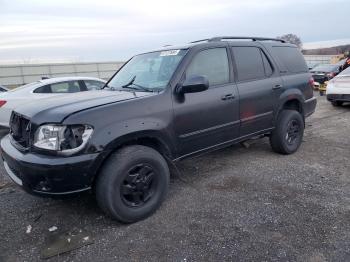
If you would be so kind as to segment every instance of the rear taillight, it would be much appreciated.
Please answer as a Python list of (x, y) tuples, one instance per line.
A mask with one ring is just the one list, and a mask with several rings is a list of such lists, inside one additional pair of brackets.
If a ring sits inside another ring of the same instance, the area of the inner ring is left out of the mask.
[(314, 88), (314, 84), (315, 82), (312, 76), (309, 80), (309, 83), (312, 88)]
[(4, 100), (0, 100), (0, 107), (1, 107), (7, 103), (8, 102)]

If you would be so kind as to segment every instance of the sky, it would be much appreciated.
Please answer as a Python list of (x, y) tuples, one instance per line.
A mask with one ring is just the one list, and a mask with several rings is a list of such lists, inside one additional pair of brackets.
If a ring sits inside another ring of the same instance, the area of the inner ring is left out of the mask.
[(92, 0), (0, 0), (0, 64), (13, 63), (100, 61), (124, 61), (135, 54), (159, 48), (165, 45), (181, 44), (196, 40), (220, 35), (245, 36), (257, 36), (274, 37), (289, 33), (293, 33), (299, 36), (306, 47), (321, 42), (350, 42), (350, 33), (347, 25), (350, 8), (350, 0), (194, 0), (190, 1), (180, 0), (148, 0), (140, 1), (126, 0), (122, 1)]

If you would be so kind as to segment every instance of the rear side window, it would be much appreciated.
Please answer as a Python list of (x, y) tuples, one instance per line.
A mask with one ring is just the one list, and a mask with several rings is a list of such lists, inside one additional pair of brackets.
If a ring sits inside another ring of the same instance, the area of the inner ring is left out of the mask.
[(51, 93), (51, 90), (50, 85), (44, 85), (46, 86), (42, 86), (34, 90), (33, 93)]
[(282, 67), (282, 71), (286, 71), (291, 73), (295, 73), (308, 72), (308, 68), (305, 61), (303, 56), (299, 50), (299, 49), (295, 47), (281, 46), (275, 46), (271, 48), (274, 55), (279, 61)]
[(207, 77), (210, 85), (215, 85), (224, 84), (229, 82), (229, 69), (228, 58), (226, 48), (214, 48), (209, 50), (200, 51), (193, 59), (187, 69), (186, 74), (186, 78), (190, 78), (192, 76), (202, 75)]
[[(262, 54), (264, 55), (259, 48), (255, 47), (233, 47), (232, 49), (234, 54), (234, 58), (236, 63), (238, 77), (238, 81), (244, 81), (264, 78), (266, 77), (264, 63)], [(271, 74), (273, 69), (265, 56), (267, 71)]]
[(51, 92), (54, 93), (70, 93), (79, 92), (81, 91), (80, 88), (78, 81), (68, 81), (70, 82), (55, 83), (50, 85), (51, 87)]
[(91, 91), (92, 90), (97, 90), (101, 89), (104, 85), (105, 83), (97, 81), (91, 80), (84, 80), (87, 90)]
[(69, 93), (80, 92), (81, 90), (78, 81), (68, 81), (70, 82), (53, 83), (55, 84), (46, 85), (38, 88), (33, 91), (35, 93)]

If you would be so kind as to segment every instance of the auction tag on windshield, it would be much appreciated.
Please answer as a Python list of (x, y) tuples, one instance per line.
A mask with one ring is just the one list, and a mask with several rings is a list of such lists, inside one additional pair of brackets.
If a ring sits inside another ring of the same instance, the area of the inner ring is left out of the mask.
[(169, 50), (165, 51), (162, 51), (160, 54), (160, 56), (173, 56), (177, 55), (180, 51), (181, 50)]

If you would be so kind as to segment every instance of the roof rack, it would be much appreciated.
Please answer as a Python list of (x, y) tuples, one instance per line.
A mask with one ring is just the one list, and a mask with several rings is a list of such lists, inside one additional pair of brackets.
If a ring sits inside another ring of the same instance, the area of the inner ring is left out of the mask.
[(254, 37), (236, 37), (226, 36), (222, 36), (220, 37), (216, 37), (205, 39), (194, 41), (189, 43), (207, 42), (215, 42), (225, 40), (244, 40), (261, 41), (276, 41), (280, 42), (285, 43), (285, 41), (281, 39), (273, 38)]

